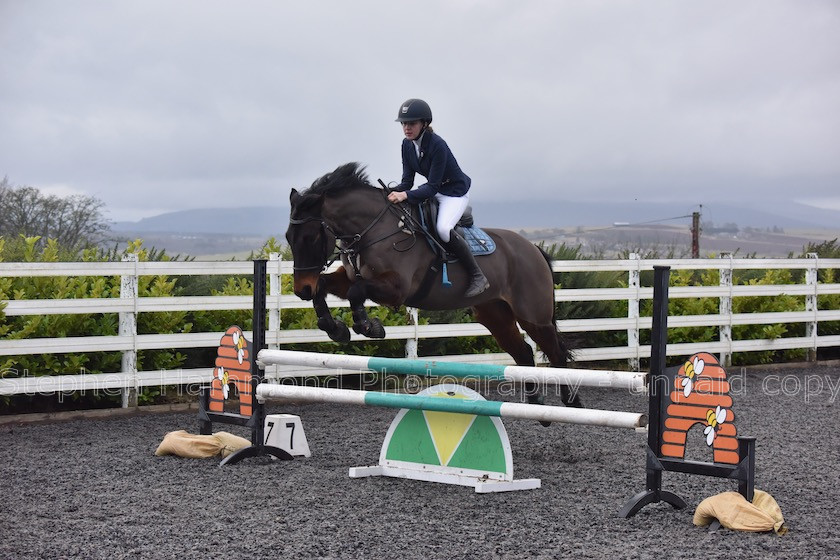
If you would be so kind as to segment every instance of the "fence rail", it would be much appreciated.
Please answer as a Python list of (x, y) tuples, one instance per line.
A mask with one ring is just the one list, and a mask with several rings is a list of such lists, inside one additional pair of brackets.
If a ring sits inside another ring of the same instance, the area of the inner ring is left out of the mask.
[[(702, 350), (719, 354), (721, 363), (728, 364), (733, 353), (773, 350), (806, 349), (813, 358), (819, 348), (840, 346), (840, 335), (819, 335), (819, 323), (840, 320), (840, 309), (819, 309), (818, 297), (840, 294), (840, 283), (820, 283), (819, 270), (840, 269), (840, 259), (819, 259), (814, 255), (798, 259), (737, 259), (730, 256), (702, 259), (642, 259), (632, 254), (629, 259), (554, 261), (553, 270), (558, 273), (626, 272), (628, 286), (555, 290), (556, 302), (627, 301), (627, 317), (558, 320), (560, 332), (627, 331), (627, 346), (576, 349), (576, 362), (627, 360), (631, 369), (639, 369), (639, 361), (650, 356), (650, 346), (641, 344), (640, 332), (651, 328), (651, 318), (640, 315), (640, 302), (653, 298), (652, 288), (641, 285), (641, 275), (658, 264), (676, 270), (717, 270), (720, 274), (720, 285), (671, 287), (669, 298), (716, 298), (720, 302), (718, 314), (669, 316), (669, 328), (708, 326), (719, 329), (719, 341), (668, 345), (667, 355), (686, 355)], [(137, 318), (141, 313), (208, 310), (251, 310), (251, 296), (137, 297), (138, 279), (144, 276), (248, 276), (254, 272), (251, 262), (140, 262), (132, 255), (122, 262), (46, 263), (0, 263), (0, 277), (34, 278), (43, 277), (121, 277), (120, 298), (2, 300), (5, 316), (119, 313), (120, 322), (119, 335), (57, 338), (0, 339), (0, 356), (96, 352), (121, 352), (122, 371), (97, 374), (69, 372), (65, 375), (9, 377), (0, 379), (0, 395), (64, 392), (83, 390), (119, 390), (128, 394), (145, 386), (176, 385), (210, 382), (213, 367), (155, 371), (136, 371), (137, 351), (213, 347), (219, 344), (220, 333), (137, 334)], [(267, 300), (269, 323), (265, 341), (272, 348), (294, 343), (329, 342), (325, 333), (312, 329), (282, 330), (279, 320), (283, 310), (309, 308), (312, 304), (280, 291), (281, 275), (292, 274), (292, 263), (274, 254), (268, 263), (269, 289)], [(410, 312), (415, 324), (387, 327), (387, 339), (406, 340), (406, 356), (416, 357), (419, 339), (490, 335), (481, 324), (417, 324), (417, 310)], [(765, 313), (732, 313), (732, 300), (741, 297), (772, 297), (786, 295), (804, 297), (802, 310)], [(784, 285), (732, 285), (733, 270), (804, 270), (804, 283)], [(731, 328), (741, 325), (767, 325), (804, 323), (807, 336), (769, 339), (733, 340)], [(512, 363), (507, 353), (449, 356), (445, 358), (473, 362)], [(280, 378), (295, 373), (292, 367), (277, 367), (266, 374)], [(326, 301), (330, 307), (346, 307), (346, 302), (330, 296)], [(354, 333), (351, 340), (365, 340)]]

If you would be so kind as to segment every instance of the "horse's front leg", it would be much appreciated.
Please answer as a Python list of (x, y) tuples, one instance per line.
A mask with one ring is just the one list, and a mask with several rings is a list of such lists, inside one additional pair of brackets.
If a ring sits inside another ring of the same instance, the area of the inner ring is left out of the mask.
[(346, 324), (342, 321), (333, 317), (325, 300), (327, 295), (331, 293), (346, 299), (349, 282), (342, 268), (337, 272), (319, 276), (318, 285), (313, 298), (313, 306), (316, 313), (318, 328), (326, 332), (332, 341), (346, 343), (350, 341), (350, 333)]
[(399, 288), (399, 278), (394, 274), (392, 275), (383, 275), (371, 280), (361, 279), (351, 284), (347, 293), (347, 298), (350, 304), (354, 323), (353, 330), (357, 333), (367, 337), (380, 339), (385, 337), (385, 330), (379, 318), (369, 318), (364, 306), (365, 301), (369, 299), (380, 304), (395, 306), (402, 304)]

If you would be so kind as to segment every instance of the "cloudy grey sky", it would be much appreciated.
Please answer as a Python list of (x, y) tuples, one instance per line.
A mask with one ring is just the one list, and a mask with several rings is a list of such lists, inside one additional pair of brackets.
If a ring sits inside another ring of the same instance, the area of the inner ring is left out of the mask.
[(424, 97), (433, 107), (436, 131), (448, 141), (463, 168), (473, 179), (472, 197), (501, 201), (512, 197), (577, 200), (684, 201), (687, 205), (748, 199), (798, 201), (840, 207), (840, 3), (835, 0), (434, 0), (408, 3), (389, 0), (319, 1), (212, 1), (0, 0), (0, 177), (58, 194), (85, 193), (102, 198), (114, 220), (133, 220), (167, 211), (204, 207), (286, 204), (290, 187), (306, 187), (320, 175), (347, 161), (363, 161), (373, 178), (399, 179), (401, 131), (393, 121), (400, 103), (408, 97)]

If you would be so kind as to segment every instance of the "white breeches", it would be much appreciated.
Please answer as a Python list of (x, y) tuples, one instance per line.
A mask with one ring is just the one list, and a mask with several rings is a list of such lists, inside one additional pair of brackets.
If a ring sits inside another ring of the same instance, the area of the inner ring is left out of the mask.
[(436, 193), (435, 197), (439, 204), (436, 227), (438, 235), (444, 243), (448, 243), (450, 239), (450, 231), (454, 228), (466, 209), (469, 203), (469, 195), (466, 194), (460, 197), (451, 197)]

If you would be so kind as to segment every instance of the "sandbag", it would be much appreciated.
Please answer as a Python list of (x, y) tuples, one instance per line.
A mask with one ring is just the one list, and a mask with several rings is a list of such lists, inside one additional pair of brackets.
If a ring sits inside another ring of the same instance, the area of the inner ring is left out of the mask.
[(239, 450), (251, 446), (251, 440), (221, 430), (213, 435), (219, 440), (222, 445), (220, 453), (223, 459), (231, 454)]
[(773, 531), (780, 535), (787, 532), (781, 510), (776, 501), (768, 493), (755, 489), (753, 503), (748, 502), (739, 492), (725, 492), (705, 499), (698, 505), (694, 515), (693, 521), (696, 526), (707, 526), (717, 519), (721, 525), (729, 529), (754, 532), (762, 532)]
[(239, 449), (249, 446), (251, 442), (246, 439), (227, 432), (220, 432), (209, 435), (199, 435), (191, 434), (183, 430), (179, 430), (167, 433), (155, 452), (156, 456), (174, 455), (189, 458), (206, 458), (218, 456), (226, 457)]

